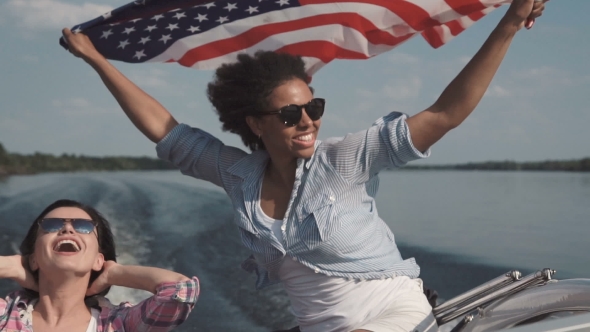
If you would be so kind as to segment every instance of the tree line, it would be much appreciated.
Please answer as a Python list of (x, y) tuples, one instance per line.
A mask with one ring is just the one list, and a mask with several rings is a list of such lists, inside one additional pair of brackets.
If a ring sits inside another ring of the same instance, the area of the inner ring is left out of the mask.
[(0, 175), (29, 174), (48, 172), (98, 171), (140, 170), (166, 170), (175, 168), (169, 163), (160, 159), (145, 157), (93, 157), (81, 155), (65, 154), (58, 156), (38, 152), (30, 155), (25, 155), (8, 152), (0, 142)]
[(582, 158), (584, 159), (572, 160), (550, 160), (534, 162), (526, 162), (502, 161), (472, 162), (463, 164), (443, 165), (410, 165), (403, 168), (405, 169), (432, 170), (483, 170), (506, 171), (559, 171), (582, 172), (590, 172), (590, 158)]
[[(9, 153), (0, 142), (0, 175), (25, 174), (30, 174), (46, 172), (100, 171), (139, 170), (164, 170), (175, 169), (170, 163), (159, 159), (146, 157), (93, 157), (81, 155), (65, 154), (58, 156), (38, 152), (30, 155), (24, 155), (16, 153)], [(493, 161), (474, 163), (470, 163), (450, 165), (408, 165), (403, 169), (418, 170), (485, 170), (508, 171), (561, 171), (590, 172), (590, 158), (575, 160), (551, 160), (535, 162)]]

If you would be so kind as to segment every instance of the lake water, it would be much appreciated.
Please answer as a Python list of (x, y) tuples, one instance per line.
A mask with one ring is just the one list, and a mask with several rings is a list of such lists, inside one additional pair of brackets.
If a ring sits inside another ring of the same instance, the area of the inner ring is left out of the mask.
[[(404, 257), (415, 257), (422, 268), (421, 276), (429, 288), (436, 289), (443, 298), (448, 298), (512, 269), (519, 269), (523, 274), (546, 267), (557, 269), (557, 278), (590, 277), (590, 266), (587, 254), (590, 250), (590, 173), (436, 171), (411, 171), (382, 172), (377, 205), (380, 214), (392, 229)], [(178, 331), (267, 331), (295, 326), (286, 295), (279, 286), (259, 291), (254, 290), (254, 277), (239, 269), (240, 262), (250, 254), (241, 247), (237, 231), (231, 222), (231, 206), (223, 191), (212, 185), (171, 172), (121, 172), (54, 174), (12, 177), (0, 180), (0, 255), (14, 254), (32, 221), (45, 206), (60, 198), (77, 199), (95, 207), (111, 221), (117, 241), (118, 259), (123, 264), (140, 264), (170, 268), (190, 276), (197, 275), (202, 283), (202, 296), (188, 321), (180, 327)], [(148, 295), (144, 292), (114, 287), (108, 297), (114, 302), (126, 300), (139, 301)], [(0, 297), (16, 286), (6, 280), (0, 280)]]

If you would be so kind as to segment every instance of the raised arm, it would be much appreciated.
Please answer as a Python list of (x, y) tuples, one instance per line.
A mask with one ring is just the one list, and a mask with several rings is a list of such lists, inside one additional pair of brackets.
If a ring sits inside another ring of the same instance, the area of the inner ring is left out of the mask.
[(452, 129), (459, 125), (470, 115), (482, 98), (504, 57), (516, 32), (523, 27), (527, 19), (533, 19), (542, 15), (545, 1), (525, 0), (514, 0), (505, 15), (480, 49), (453, 81), (447, 87), (435, 103), (427, 109), (411, 117), (407, 121), (414, 146), (420, 151), (425, 151)]
[(16, 282), (21, 286), (25, 288), (33, 290), (37, 290), (37, 285), (35, 281), (33, 276), (24, 268), (24, 264), (23, 259), (21, 255), (15, 255), (11, 256), (0, 256), (0, 279), (10, 279)]
[(153, 267), (133, 266), (120, 265), (113, 261), (106, 261), (103, 267), (103, 271), (88, 290), (87, 295), (91, 295), (99, 292), (108, 287), (113, 285), (145, 290), (155, 294), (135, 306), (127, 302), (121, 303), (117, 309), (112, 311), (113, 319), (121, 318), (127, 331), (155, 332), (170, 331), (186, 320), (193, 308), (198, 298), (200, 291), (198, 279), (194, 277), (190, 279), (183, 275), (172, 271)]
[(105, 85), (117, 101), (123, 110), (136, 127), (148, 138), (152, 141), (157, 143), (178, 124), (171, 114), (157, 101), (138, 87), (119, 71), (95, 49), (93, 44), (87, 36), (81, 33), (74, 34), (67, 28), (62, 31), (71, 53), (87, 62), (98, 73)]
[(190, 280), (190, 278), (176, 272), (164, 269), (154, 267), (123, 265), (117, 263), (113, 261), (108, 261), (104, 264), (102, 274), (96, 279), (88, 290), (86, 295), (92, 295), (100, 292), (110, 286), (118, 286), (144, 290), (155, 294), (158, 286), (163, 283), (175, 283)]

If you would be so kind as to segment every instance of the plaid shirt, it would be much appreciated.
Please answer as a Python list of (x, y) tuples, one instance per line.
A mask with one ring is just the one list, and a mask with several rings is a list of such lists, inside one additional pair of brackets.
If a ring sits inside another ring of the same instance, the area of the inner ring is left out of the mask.
[[(195, 304), (199, 295), (199, 280), (194, 277), (189, 280), (176, 283), (170, 282), (158, 285), (156, 294), (136, 305), (124, 302), (117, 306), (110, 303), (109, 299), (98, 297), (98, 309), (100, 309), (100, 317), (97, 323), (98, 327), (97, 332), (148, 331), (170, 331), (185, 321)], [(6, 299), (0, 299), (0, 331), (7, 332), (33, 332), (32, 319), (33, 306), (38, 300), (28, 297), (25, 291), (17, 291), (7, 295)]]

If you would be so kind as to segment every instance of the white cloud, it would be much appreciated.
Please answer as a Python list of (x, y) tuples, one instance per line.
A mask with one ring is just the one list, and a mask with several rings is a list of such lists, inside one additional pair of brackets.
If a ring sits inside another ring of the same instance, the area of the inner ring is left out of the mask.
[(413, 98), (417, 97), (420, 93), (422, 85), (422, 82), (419, 76), (414, 76), (403, 79), (400, 78), (390, 82), (383, 86), (381, 90), (384, 96), (390, 99), (397, 100), (401, 100)]
[(156, 68), (151, 68), (146, 71), (135, 71), (130, 74), (130, 79), (135, 82), (139, 85), (144, 87), (155, 88), (166, 88), (171, 87), (169, 83), (166, 79), (169, 75), (169, 73), (163, 70)]
[(498, 85), (493, 85), (489, 87), (485, 93), (485, 96), (492, 97), (508, 97), (512, 96), (512, 95), (511, 91)]
[(55, 0), (9, 0), (0, 7), (0, 12), (4, 17), (13, 20), (18, 27), (30, 30), (57, 29), (65, 27), (70, 27), (101, 15), (113, 9), (113, 7), (100, 4), (89, 3), (77, 4), (73, 4), (62, 2)]
[(92, 104), (85, 98), (76, 97), (63, 100), (53, 100), (52, 104), (58, 111), (62, 115), (72, 116), (75, 115), (99, 115), (116, 113), (117, 111), (111, 109), (107, 109), (96, 106)]
[(389, 56), (389, 60), (394, 64), (397, 65), (401, 65), (416, 64), (420, 63), (420, 59), (417, 57), (404, 53), (398, 52), (394, 52)]
[(29, 55), (25, 55), (21, 57), (20, 56), (20, 60), (24, 62), (31, 63), (39, 63), (39, 58), (37, 56)]

